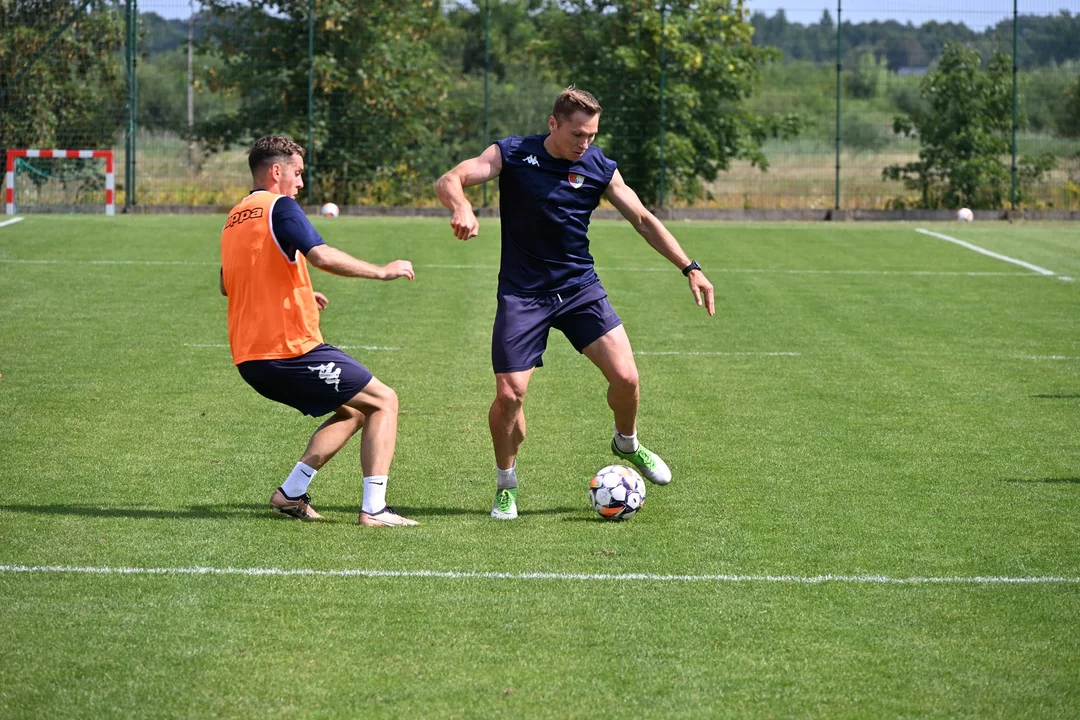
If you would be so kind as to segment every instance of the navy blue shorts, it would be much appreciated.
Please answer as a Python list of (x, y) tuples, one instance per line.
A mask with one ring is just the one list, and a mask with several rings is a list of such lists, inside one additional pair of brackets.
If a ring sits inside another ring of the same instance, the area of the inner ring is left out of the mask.
[(585, 287), (554, 295), (530, 296), (499, 294), (492, 340), (492, 364), (495, 373), (517, 372), (543, 366), (542, 356), (545, 351), (550, 328), (555, 328), (564, 334), (579, 353), (590, 344), (621, 324), (621, 320), (608, 301), (606, 292), (599, 281)]
[(321, 344), (302, 356), (284, 359), (247, 361), (237, 366), (242, 378), (264, 397), (289, 406), (313, 417), (319, 417), (337, 409), (366, 387), (373, 377), (372, 373), (361, 363), (337, 348), (327, 344)]

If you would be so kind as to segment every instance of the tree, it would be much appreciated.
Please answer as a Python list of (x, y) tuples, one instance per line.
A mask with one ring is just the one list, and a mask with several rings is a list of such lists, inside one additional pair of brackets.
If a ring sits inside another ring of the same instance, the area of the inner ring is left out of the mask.
[[(894, 118), (894, 131), (905, 136), (917, 135), (921, 145), (918, 161), (884, 168), (882, 178), (903, 181), (906, 187), (920, 192), (922, 205), (929, 208), (946, 207), (1000, 208), (1004, 206), (1010, 194), (1010, 171), (1004, 159), (1010, 152), (1010, 133), (1012, 121), (1011, 92), (1011, 62), (1008, 56), (995, 53), (984, 71), (977, 50), (948, 40), (938, 66), (924, 77), (919, 89), (925, 103), (912, 114)], [(1056, 164), (1054, 156), (1047, 154), (1021, 161), (1018, 167), (1018, 193), (1021, 200), (1028, 188)]]
[(75, 16), (82, 4), (76, 0), (0, 0), (0, 92), (7, 93), (0, 102), (0, 147), (13, 148), (42, 147), (79, 148), (110, 148), (123, 122), (124, 80), (121, 61), (124, 36), (124, 22), (117, 3), (104, 0), (93, 1), (35, 62), (30, 63), (45, 47), (54, 34)]
[(602, 148), (619, 162), (621, 173), (648, 204), (660, 200), (660, 67), (661, 12), (665, 13), (664, 34), (666, 77), (664, 120), (664, 162), (669, 186), (676, 196), (689, 201), (703, 194), (701, 181), (712, 181), (736, 159), (745, 159), (764, 170), (768, 163), (760, 145), (767, 137), (797, 132), (800, 120), (793, 114), (762, 116), (748, 111), (742, 102), (755, 91), (762, 65), (778, 57), (776, 50), (751, 45), (752, 29), (742, 4), (729, 0), (673, 0), (660, 4), (638, 0), (568, 0), (553, 3), (545, 19), (549, 50), (567, 72), (566, 84), (573, 83), (593, 93), (605, 108), (600, 127)]
[[(366, 202), (395, 203), (430, 193), (430, 180), (447, 161), (438, 153), (446, 115), (443, 106), (449, 75), (431, 42), (445, 21), (433, 0), (368, 0), (360, 4), (320, 0), (315, 3), (314, 110), (314, 148), (309, 148), (308, 162), (316, 179), (313, 200), (331, 199), (340, 203)], [(202, 50), (219, 55), (223, 65), (211, 69), (207, 80), (211, 90), (231, 94), (240, 100), (239, 109), (197, 125), (196, 137), (212, 149), (223, 149), (265, 134), (289, 134), (301, 143), (307, 142), (308, 52), (307, 0), (205, 0), (206, 36)]]

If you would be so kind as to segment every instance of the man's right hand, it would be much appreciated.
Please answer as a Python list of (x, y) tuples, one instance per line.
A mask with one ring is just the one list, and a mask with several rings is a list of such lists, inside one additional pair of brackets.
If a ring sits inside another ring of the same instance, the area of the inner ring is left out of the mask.
[(451, 219), (451, 224), (455, 237), (461, 240), (467, 240), (478, 235), (479, 223), (471, 207), (466, 205), (453, 212)]
[(410, 281), (414, 280), (415, 276), (414, 270), (411, 262), (406, 260), (396, 260), (382, 267), (382, 280), (393, 280), (400, 277), (407, 277)]

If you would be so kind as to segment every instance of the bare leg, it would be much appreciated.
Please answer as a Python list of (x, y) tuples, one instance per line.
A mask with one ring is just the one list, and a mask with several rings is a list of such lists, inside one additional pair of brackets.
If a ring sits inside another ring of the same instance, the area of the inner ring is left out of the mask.
[(636, 431), (636, 419), (640, 404), (640, 392), (639, 377), (630, 344), (624, 328), (621, 324), (586, 347), (583, 352), (602, 372), (609, 383), (607, 401), (614, 414), (615, 427), (622, 435), (633, 436)]
[(347, 406), (342, 406), (336, 410), (334, 414), (319, 427), (312, 436), (300, 461), (317, 470), (327, 463), (364, 425), (365, 415), (360, 411)]
[(362, 414), (361, 457), (362, 472), (365, 477), (388, 475), (395, 451), (398, 420), (398, 399), (394, 390), (380, 382), (377, 378), (373, 378), (363, 390), (348, 401), (344, 407), (357, 411)]
[(523, 404), (529, 381), (535, 368), (524, 371), (496, 374), (496, 397), (489, 411), (489, 426), (492, 437), (497, 466), (500, 470), (508, 470), (514, 466), (518, 452), (526, 434), (526, 428)]

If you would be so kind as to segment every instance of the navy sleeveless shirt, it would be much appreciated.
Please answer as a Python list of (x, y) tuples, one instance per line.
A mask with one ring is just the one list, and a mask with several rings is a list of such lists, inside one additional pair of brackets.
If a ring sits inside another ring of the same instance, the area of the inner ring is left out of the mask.
[(502, 240), (498, 291), (503, 294), (526, 295), (547, 295), (587, 286), (597, 281), (587, 233), (592, 211), (596, 208), (616, 169), (615, 161), (608, 159), (596, 146), (590, 146), (581, 158), (572, 161), (553, 157), (543, 148), (546, 134), (525, 137), (513, 136), (497, 141), (502, 157), (502, 168), (499, 179)]

